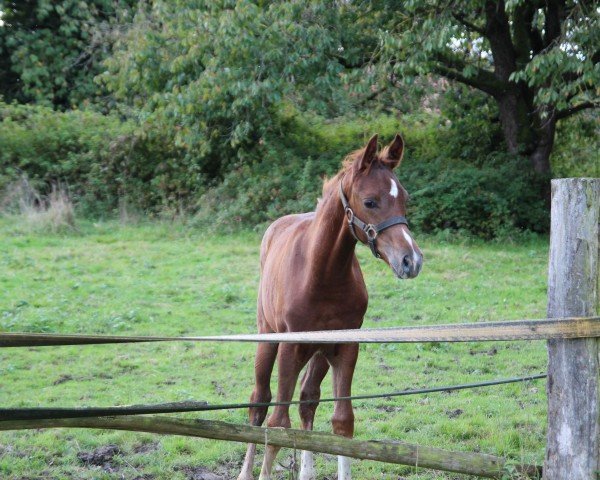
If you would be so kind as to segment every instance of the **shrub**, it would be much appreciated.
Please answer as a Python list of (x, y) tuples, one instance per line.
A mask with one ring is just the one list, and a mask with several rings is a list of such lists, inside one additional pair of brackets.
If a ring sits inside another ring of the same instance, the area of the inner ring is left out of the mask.
[(5, 186), (26, 174), (33, 187), (46, 196), (50, 193), (53, 185), (60, 183), (69, 186), (72, 199), (85, 214), (104, 215), (115, 212), (122, 201), (149, 212), (179, 208), (196, 193), (201, 183), (194, 174), (193, 161), (186, 158), (174, 144), (170, 132), (150, 124), (139, 126), (131, 121), (124, 121), (115, 115), (103, 115), (97, 112), (74, 110), (58, 113), (47, 107), (0, 103), (0, 187)]
[(271, 121), (279, 126), (252, 145), (241, 146), (228, 162), (232, 165), (222, 176), (208, 180), (203, 174), (202, 160), (189, 145), (177, 143), (172, 132), (159, 123), (146, 122), (140, 125), (132, 121), (88, 111), (55, 112), (43, 107), (0, 104), (0, 188), (26, 174), (32, 186), (44, 196), (50, 195), (53, 184), (67, 185), (72, 200), (82, 213), (89, 216), (116, 215), (126, 219), (131, 211), (154, 215), (175, 215), (195, 213), (195, 224), (230, 229), (260, 225), (289, 213), (313, 210), (322, 188), (322, 177), (334, 175), (346, 154), (363, 145), (374, 132), (380, 133), (381, 144), (388, 142), (398, 130), (403, 133), (408, 150), (397, 175), (413, 197), (409, 212), (412, 228), (425, 232), (458, 231), (486, 239), (505, 235), (513, 230), (548, 231), (548, 213), (539, 193), (542, 189), (523, 159), (494, 151), (494, 143), (477, 142), (478, 137), (487, 138), (495, 133), (485, 131), (480, 116), (492, 114), (482, 106), (468, 119), (455, 114), (406, 115), (400, 120), (392, 116), (326, 121), (319, 117), (300, 113), (283, 105)]
[(411, 203), (409, 207), (409, 216), (412, 226), (422, 232), (438, 233), (447, 230), (459, 231), (471, 235), (486, 239), (507, 235), (515, 231), (547, 232), (549, 224), (548, 212), (544, 201), (539, 194), (542, 189), (539, 180), (528, 174), (524, 173), (523, 162), (527, 160), (522, 157), (498, 154), (489, 154), (483, 166), (478, 167), (463, 161), (437, 158), (426, 162), (417, 162), (407, 159), (406, 173), (404, 184), (411, 194)]
[(413, 229), (428, 233), (437, 233), (449, 230), (486, 239), (507, 235), (515, 231), (546, 232), (548, 227), (548, 214), (544, 201), (539, 195), (541, 188), (540, 181), (529, 174), (524, 158), (492, 152), (474, 159), (452, 157), (462, 146), (458, 145), (453, 127), (441, 117), (406, 116), (401, 123), (392, 117), (326, 123), (304, 117), (289, 117), (285, 140), (274, 139), (263, 146), (261, 160), (239, 166), (201, 197), (195, 223), (229, 228), (259, 225), (289, 213), (313, 210), (322, 188), (322, 177), (330, 176), (338, 170), (345, 155), (364, 144), (372, 133), (379, 132), (382, 144), (387, 143), (397, 131), (403, 132), (407, 148), (405, 158), (397, 173), (400, 180), (411, 194), (409, 217)]

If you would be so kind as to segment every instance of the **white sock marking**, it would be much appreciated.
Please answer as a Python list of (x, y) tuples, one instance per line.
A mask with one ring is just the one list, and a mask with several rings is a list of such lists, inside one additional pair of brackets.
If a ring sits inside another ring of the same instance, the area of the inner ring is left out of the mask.
[(302, 451), (301, 456), (301, 464), (300, 471), (299, 480), (316, 480), (316, 472), (314, 466), (314, 461), (313, 452), (309, 451)]
[(342, 456), (338, 456), (338, 480), (351, 480), (350, 461), (349, 457)]
[(391, 187), (390, 192), (389, 192), (392, 197), (397, 198), (399, 192), (398, 187), (396, 182), (392, 177), (391, 180)]

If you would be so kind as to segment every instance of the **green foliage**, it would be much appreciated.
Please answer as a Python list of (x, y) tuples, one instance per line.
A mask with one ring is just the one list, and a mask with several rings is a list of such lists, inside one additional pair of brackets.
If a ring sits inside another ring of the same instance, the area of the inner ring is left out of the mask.
[[(589, 102), (598, 104), (600, 93), (600, 64), (598, 56), (598, 46), (600, 42), (600, 12), (594, 2), (575, 2), (568, 6), (570, 13), (564, 22), (562, 35), (551, 45), (535, 56), (521, 69), (512, 75), (513, 80), (526, 82), (529, 87), (535, 88), (535, 103), (541, 106), (550, 105), (561, 111)], [(534, 17), (534, 21), (543, 22), (544, 17)]]
[(28, 106), (0, 103), (0, 187), (8, 185), (23, 176), (27, 177), (34, 187), (43, 194), (48, 194), (54, 184), (66, 184), (73, 199), (84, 212), (102, 215), (114, 211), (122, 201), (133, 207), (153, 211), (163, 208), (174, 209), (180, 208), (185, 200), (197, 192), (203, 183), (194, 174), (193, 165), (186, 164), (168, 132), (149, 124), (139, 127), (131, 122), (124, 122), (117, 117), (89, 111), (70, 110), (62, 113), (43, 106)]
[(519, 231), (548, 232), (549, 220), (547, 208), (535, 189), (536, 180), (522, 174), (524, 158), (507, 154), (493, 154), (487, 156), (485, 164), (480, 167), (463, 161), (438, 158), (426, 163), (411, 163), (405, 183), (411, 194), (412, 205), (409, 210), (411, 224), (417, 227), (419, 231), (431, 232), (456, 231), (486, 239), (509, 236)]
[(279, 118), (287, 134), (283, 137), (267, 138), (256, 161), (242, 165), (228, 173), (218, 185), (211, 189), (200, 199), (196, 223), (204, 225), (208, 222), (231, 229), (236, 227), (261, 225), (286, 214), (314, 210), (316, 202), (322, 191), (322, 179), (336, 173), (340, 169), (343, 158), (352, 151), (363, 146), (373, 132), (379, 132), (382, 137), (391, 139), (399, 129), (399, 122), (392, 117), (382, 116), (369, 121), (343, 119), (333, 122), (325, 122), (318, 117), (300, 115), (291, 111)]
[(38, 190), (47, 194), (57, 183), (66, 184), (79, 209), (85, 213), (100, 216), (125, 208), (151, 213), (174, 214), (195, 211), (195, 223), (230, 229), (260, 225), (286, 214), (313, 210), (322, 188), (322, 177), (334, 175), (346, 154), (363, 145), (372, 133), (378, 132), (385, 143), (398, 131), (403, 132), (407, 145), (407, 153), (398, 175), (413, 196), (410, 208), (411, 227), (422, 232), (453, 230), (484, 238), (503, 236), (517, 228), (539, 232), (547, 229), (547, 211), (534, 192), (535, 179), (521, 174), (523, 159), (493, 151), (493, 145), (477, 140), (493, 138), (494, 134), (485, 130), (487, 111), (485, 101), (468, 96), (463, 99), (478, 113), (462, 119), (448, 110), (449, 119), (438, 116), (406, 116), (400, 123), (393, 115), (351, 120), (344, 118), (329, 123), (318, 117), (299, 113), (291, 108), (280, 110), (274, 120), (286, 134), (267, 134), (243, 163), (239, 162), (211, 187), (200, 166), (185, 148), (177, 147), (169, 131), (151, 122), (138, 126), (132, 122), (87, 111), (54, 112), (49, 108), (0, 104), (0, 183), (6, 186), (25, 174)]
[[(519, 81), (530, 88), (538, 107), (566, 111), (571, 107), (590, 102), (598, 105), (600, 74), (597, 47), (600, 37), (600, 13), (593, 2), (566, 1), (560, 9), (548, 5), (535, 7), (526, 0), (499, 2), (495, 13), (502, 12), (500, 17), (491, 17), (485, 3), (479, 0), (462, 2), (454, 8), (445, 8), (444, 2), (434, 1), (425, 3), (410, 0), (403, 2), (403, 21), (382, 32), (383, 52), (382, 57), (392, 62), (400, 78), (410, 81), (416, 76), (434, 73), (480, 89), (497, 97), (499, 92), (514, 88)], [(490, 21), (506, 24), (507, 36), (500, 40), (502, 25), (490, 26)]]
[(108, 32), (120, 21), (125, 21), (135, 0), (96, 0), (84, 2), (77, 0), (23, 0), (12, 2), (1, 0), (0, 10), (4, 24), (0, 26), (0, 91), (7, 101), (33, 102), (65, 108), (93, 101), (101, 94), (92, 78), (100, 72), (101, 62), (109, 52)]
[[(152, 213), (195, 212), (197, 222), (229, 227), (258, 225), (288, 213), (313, 209), (321, 190), (321, 178), (337, 171), (344, 156), (377, 131), (385, 141), (399, 130), (406, 136), (408, 152), (399, 176), (412, 193), (411, 226), (425, 232), (456, 230), (487, 239), (515, 229), (545, 231), (547, 211), (533, 193), (543, 190), (526, 161), (515, 155), (507, 155), (496, 103), (483, 93), (464, 87), (452, 89), (417, 74), (436, 73), (448, 56), (466, 63), (459, 76), (466, 84), (487, 80), (493, 66), (489, 42), (473, 32), (464, 33), (464, 20), (482, 27), (482, 4), (474, 2), (473, 19), (435, 10), (435, 3), (407, 2), (402, 23), (392, 2), (375, 2), (367, 15), (356, 4), (344, 2), (334, 8), (327, 2), (272, 2), (187, 0), (142, 2), (129, 20), (118, 13), (135, 2), (117, 2), (105, 10), (101, 1), (80, 5), (67, 0), (57, 3), (38, 0), (6, 8), (0, 37), (16, 47), (0, 61), (27, 60), (18, 64), (31, 83), (23, 82), (21, 94), (10, 95), (10, 88), (0, 82), (7, 95), (57, 105), (72, 93), (71, 102), (101, 91), (98, 83), (110, 91), (111, 114), (103, 115), (86, 110), (53, 111), (49, 108), (0, 103), (0, 184), (5, 185), (24, 175), (46, 195), (56, 183), (67, 184), (79, 209), (98, 216), (126, 208)], [(593, 140), (597, 133), (592, 120), (560, 127), (553, 163), (559, 174), (596, 174), (598, 159)], [(46, 53), (62, 58), (83, 51), (92, 56), (73, 89), (68, 70), (58, 62), (41, 61), (36, 74), (26, 58), (40, 43), (56, 49)], [(575, 43), (587, 46), (595, 33), (567, 23)], [(507, 13), (517, 19), (524, 2), (507, 2)], [(26, 23), (46, 18), (45, 29), (29, 30)], [(584, 101), (592, 91), (578, 83), (581, 96), (568, 101)], [(47, 35), (59, 29), (55, 43), (27, 35)], [(428, 114), (400, 114), (417, 109), (426, 104)], [(86, 42), (103, 46), (100, 51), (86, 49)], [(589, 85), (589, 64), (580, 71)], [(89, 82), (92, 74), (102, 71), (95, 86)], [(518, 71), (527, 71), (528, 62), (520, 62)], [(539, 28), (541, 9), (533, 25)], [(43, 79), (51, 77), (61, 89)], [(517, 39), (519, 33), (516, 25), (511, 34)], [(63, 68), (56, 76), (51, 69)], [(102, 41), (94, 36), (103, 31)]]
[(551, 159), (554, 177), (558, 178), (565, 177), (600, 177), (600, 119), (597, 113), (590, 112), (567, 119), (559, 124), (557, 131), (557, 138)]
[(325, 4), (271, 3), (261, 7), (252, 1), (226, 2), (182, 0), (173, 2), (158, 0), (139, 10), (131, 27), (117, 40), (115, 54), (106, 62), (107, 70), (100, 78), (121, 102), (136, 109), (145, 118), (152, 118), (175, 131), (176, 144), (186, 150), (188, 156), (193, 156), (203, 174), (209, 178), (219, 178), (226, 172), (247, 160), (268, 134), (281, 130), (277, 120), (277, 109), (284, 95), (295, 86), (308, 83), (325, 98), (331, 90), (337, 70), (334, 65), (323, 63), (326, 56), (335, 54), (337, 46), (329, 30), (336, 22), (335, 9), (326, 8)]
[(487, 239), (512, 235), (519, 231), (546, 232), (548, 227), (548, 212), (535, 187), (540, 179), (522, 174), (524, 158), (493, 151), (484, 143), (475, 143), (478, 136), (491, 137), (480, 124), (485, 116), (485, 109), (481, 108), (471, 122), (463, 120), (455, 125), (440, 117), (405, 117), (401, 124), (393, 117), (324, 123), (296, 116), (288, 120), (287, 130), (296, 133), (283, 144), (266, 144), (260, 161), (242, 166), (226, 175), (223, 182), (208, 191), (201, 199), (196, 222), (200, 225), (214, 225), (230, 229), (243, 225), (258, 225), (288, 213), (314, 210), (321, 192), (323, 176), (330, 176), (339, 170), (344, 156), (363, 145), (370, 133), (378, 132), (384, 144), (399, 130), (403, 133), (407, 146), (406, 156), (397, 175), (412, 196), (409, 211), (411, 228), (421, 232), (438, 233), (446, 231), (458, 231), (465, 235)]

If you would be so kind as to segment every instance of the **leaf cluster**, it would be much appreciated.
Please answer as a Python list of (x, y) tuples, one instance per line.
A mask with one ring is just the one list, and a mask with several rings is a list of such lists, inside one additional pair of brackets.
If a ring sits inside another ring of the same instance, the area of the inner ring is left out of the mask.
[(101, 62), (110, 52), (109, 32), (120, 23), (125, 22), (136, 0), (96, 0), (85, 2), (77, 0), (21, 0), (17, 1), (0, 1), (3, 23), (0, 27), (0, 91), (7, 101), (31, 102), (58, 107), (62, 109), (77, 105), (96, 103), (100, 100), (103, 93), (93, 81), (95, 75), (100, 74)]

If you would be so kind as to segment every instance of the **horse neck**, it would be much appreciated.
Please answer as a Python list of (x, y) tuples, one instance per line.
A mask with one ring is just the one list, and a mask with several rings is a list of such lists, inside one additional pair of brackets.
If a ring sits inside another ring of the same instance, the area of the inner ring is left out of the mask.
[(324, 194), (323, 199), (317, 209), (315, 220), (311, 226), (309, 253), (309, 262), (312, 273), (311, 278), (319, 283), (335, 281), (350, 278), (349, 274), (352, 267), (355, 256), (356, 241), (351, 234), (348, 227), (345, 212), (338, 194), (338, 184), (340, 179), (336, 178)]

